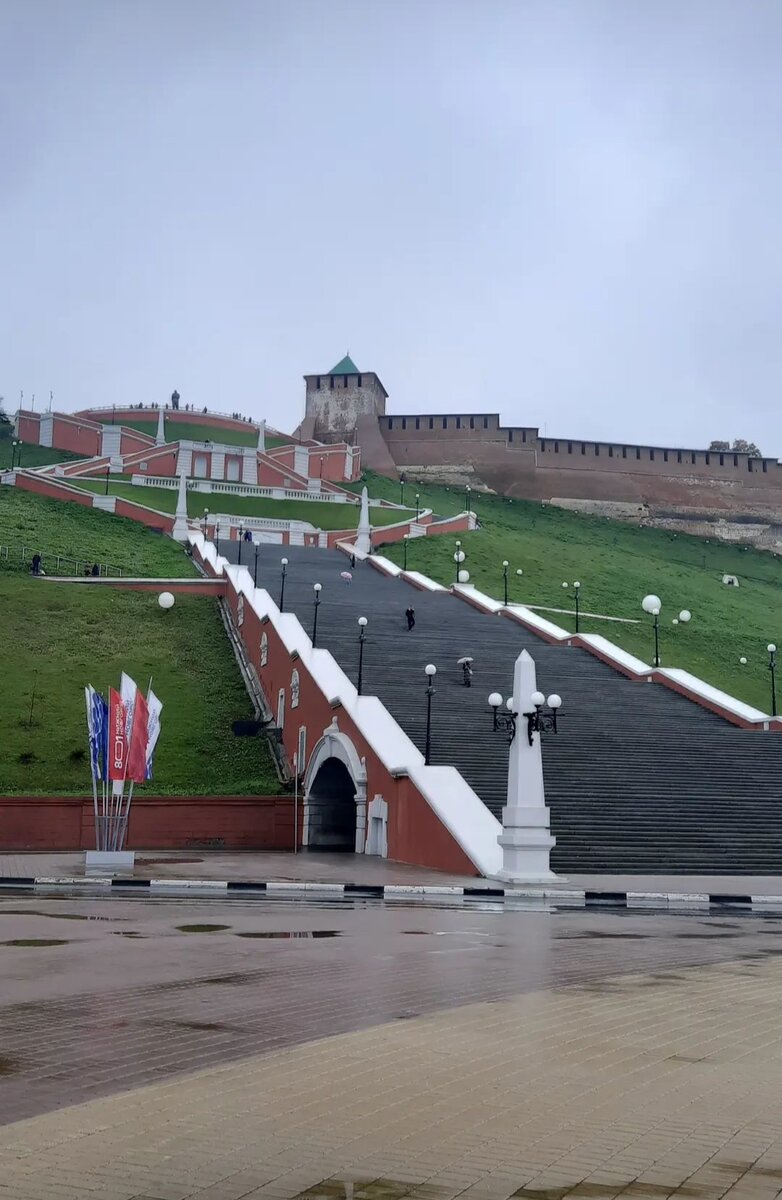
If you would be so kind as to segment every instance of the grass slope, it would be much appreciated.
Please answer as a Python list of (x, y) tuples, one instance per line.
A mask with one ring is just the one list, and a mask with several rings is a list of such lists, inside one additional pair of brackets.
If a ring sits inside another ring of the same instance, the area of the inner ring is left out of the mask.
[[(15, 465), (30, 468), (34, 468), (67, 461), (72, 461), (85, 456), (27, 443), (21, 443), (21, 453), (18, 446), (15, 457)], [(0, 427), (0, 470), (10, 468), (13, 453), (12, 436), (5, 436), (4, 430)]]
[[(167, 442), (183, 440), (208, 441), (229, 445), (256, 447), (258, 439), (257, 429), (250, 427), (243, 429), (220, 428), (206, 424), (201, 424), (196, 421), (165, 421), (165, 436)], [(153, 417), (143, 418), (123, 419), (121, 423), (125, 426), (154, 436), (157, 428), (157, 415)], [(266, 443), (270, 447), (285, 444), (283, 439), (267, 434)]]
[[(0, 575), (0, 610), (3, 614), (3, 702), (0, 706), (0, 791), (15, 794), (82, 794), (90, 791), (83, 687), (90, 682), (105, 694), (109, 685), (119, 686), (120, 670), (126, 670), (145, 690), (151, 675), (154, 689), (164, 703), (162, 731), (153, 780), (146, 788), (155, 794), (276, 794), (280, 790), (264, 738), (235, 738), (230, 725), (236, 719), (252, 719), (252, 711), (214, 601), (208, 597), (178, 597), (175, 607), (166, 614), (158, 607), (156, 595)], [(36, 692), (31, 725), (30, 716), (33, 688)]]
[(46, 573), (71, 574), (72, 564), (63, 564), (61, 571), (55, 572), (54, 555), (61, 555), (85, 562), (107, 563), (126, 574), (169, 577), (189, 577), (196, 573), (192, 563), (178, 544), (133, 521), (71, 503), (58, 501), (6, 486), (0, 488), (0, 546), (10, 547), (8, 560), (0, 554), (0, 574), (8, 571), (27, 572), (34, 550), (42, 551)]
[[(581, 581), (581, 611), (641, 619), (639, 625), (621, 625), (582, 617), (581, 631), (602, 634), (648, 663), (653, 653), (651, 619), (641, 612), (640, 601), (649, 591), (661, 596), (661, 664), (684, 668), (763, 710), (770, 711), (770, 686), (766, 647), (770, 641), (782, 646), (782, 560), (767, 553), (674, 533), (635, 527), (626, 523), (571, 513), (546, 505), (479, 494), (471, 499), (483, 527), (461, 537), (472, 584), (500, 600), (503, 595), (502, 560), (508, 559), (510, 601), (571, 608), (573, 581)], [(454, 537), (435, 537), (410, 541), (407, 565), (449, 585), (454, 580)], [(417, 489), (423, 503), (445, 516), (465, 508), (463, 490), (410, 484), (404, 489), (407, 502)], [(371, 494), (399, 500), (399, 483), (370, 474), (367, 481)], [(574, 616), (543, 613), (562, 627), (575, 630)], [(670, 621), (685, 607), (693, 612), (691, 623), (673, 626)], [(401, 564), (403, 549), (398, 545), (380, 551)], [(741, 583), (738, 589), (725, 587), (722, 574), (735, 574)], [(524, 569), (521, 581), (514, 575), (517, 567)], [(739, 665), (740, 656), (747, 656), (747, 666)], [(485, 680), (487, 694), (493, 681)]]
[[(190, 516), (201, 518), (205, 508), (217, 512), (228, 512), (234, 515), (305, 521), (323, 530), (355, 529), (358, 522), (359, 508), (350, 504), (314, 501), (280, 500), (264, 497), (240, 496), (223, 493), (210, 494), (191, 491), (188, 495), (188, 512)], [(109, 494), (121, 496), (162, 512), (173, 513), (176, 507), (177, 493), (175, 489), (135, 486), (126, 482), (110, 481)], [(406, 514), (400, 510), (375, 508), (370, 510), (370, 519), (374, 525), (392, 524), (404, 519)], [(69, 480), (80, 488), (101, 494), (105, 493), (105, 480)]]

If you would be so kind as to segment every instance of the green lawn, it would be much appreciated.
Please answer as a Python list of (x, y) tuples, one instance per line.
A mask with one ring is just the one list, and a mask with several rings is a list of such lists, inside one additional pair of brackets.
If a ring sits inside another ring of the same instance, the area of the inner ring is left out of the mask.
[(57, 554), (84, 562), (108, 564), (126, 574), (168, 577), (190, 577), (196, 572), (193, 564), (178, 544), (136, 522), (71, 503), (58, 501), (6, 486), (0, 486), (0, 547), (9, 547), (8, 557), (0, 550), (0, 574), (10, 571), (26, 572), (35, 549), (42, 552), (46, 574), (70, 574), (75, 571), (72, 562), (64, 563), (58, 571), (54, 559)]
[(118, 687), (123, 668), (146, 690), (149, 679), (164, 705), (154, 780), (145, 787), (155, 794), (277, 794), (280, 789), (264, 738), (235, 738), (231, 722), (252, 717), (252, 710), (213, 598), (178, 596), (175, 607), (165, 614), (158, 606), (156, 594), (127, 592), (0, 575), (0, 609), (3, 615), (3, 702), (0, 706), (0, 785), (5, 794), (81, 794), (91, 790), (83, 687), (90, 683), (106, 695), (109, 684)]
[[(213, 441), (221, 444), (257, 447), (258, 430), (249, 426), (245, 429), (218, 428), (207, 424), (200, 424), (196, 421), (172, 421), (166, 420), (165, 429), (166, 441), (190, 440), (197, 441)], [(157, 415), (128, 419), (123, 419), (121, 423), (125, 426), (154, 436), (157, 429)], [(270, 447), (286, 444), (284, 440), (267, 434), (266, 443)]]
[[(306, 521), (318, 528), (326, 530), (353, 529), (358, 525), (359, 506), (317, 501), (279, 500), (264, 497), (238, 496), (222, 493), (204, 493), (189, 491), (188, 496), (188, 512), (190, 516), (202, 518), (205, 508), (215, 512), (227, 512), (233, 515)], [(110, 483), (109, 493), (129, 499), (162, 512), (173, 513), (176, 507), (177, 491), (173, 489), (139, 486), (119, 481), (114, 477)], [(399, 510), (374, 508), (369, 511), (372, 525), (389, 525), (404, 519), (405, 513)], [(103, 494), (105, 490), (105, 480), (74, 479), (69, 482), (83, 489)]]
[[(15, 465), (24, 467), (33, 468), (68, 461), (73, 461), (83, 456), (66, 451), (62, 451), (23, 442), (17, 449), (15, 457)], [(10, 468), (13, 450), (11, 437), (0, 436), (0, 470)]]
[[(472, 498), (482, 528), (460, 535), (472, 584), (498, 599), (503, 597), (502, 560), (509, 560), (510, 600), (559, 607), (572, 607), (572, 582), (581, 581), (581, 611), (643, 619), (640, 625), (622, 625), (582, 618), (581, 631), (601, 633), (648, 663), (653, 652), (651, 619), (641, 612), (640, 601), (650, 591), (662, 597), (661, 650), (663, 665), (684, 668), (767, 712), (770, 702), (767, 643), (782, 645), (782, 560), (770, 554), (684, 535), (639, 528), (623, 522), (574, 514), (546, 505), (479, 494)], [(408, 547), (408, 565), (446, 584), (454, 579), (454, 536), (412, 540)], [(464, 508), (464, 492), (436, 487), (420, 487), (421, 501), (444, 515)], [(400, 484), (371, 475), (366, 481), (372, 494), (398, 499)], [(685, 607), (693, 612), (690, 624), (673, 626), (670, 621)], [(571, 631), (575, 628), (574, 616), (543, 614)], [(398, 544), (379, 551), (401, 564), (403, 550)], [(738, 576), (740, 588), (729, 588), (721, 583), (723, 573)], [(524, 569), (521, 581), (514, 575), (517, 567)], [(739, 665), (740, 656), (747, 656), (747, 666)]]

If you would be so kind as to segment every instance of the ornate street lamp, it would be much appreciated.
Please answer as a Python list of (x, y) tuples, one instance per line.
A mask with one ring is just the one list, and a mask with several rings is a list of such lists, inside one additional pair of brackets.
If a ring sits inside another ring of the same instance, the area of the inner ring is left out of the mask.
[(431, 714), (432, 698), (435, 693), (433, 682), (437, 667), (433, 664), (427, 664), (424, 669), (427, 680), (426, 696), (427, 700), (426, 735), (425, 744), (425, 764), (430, 765), (431, 749)]
[(508, 606), (508, 572), (509, 564), (508, 560), (503, 560), (502, 566), (503, 566), (504, 599), (504, 604)]
[(281, 560), (281, 582), (279, 606), (279, 610), (282, 614), (284, 610), (284, 595), (288, 561), (287, 557), (283, 557)]
[(253, 579), (254, 585), (257, 589), (258, 560), (258, 543), (255, 543), (254, 546), (255, 554), (254, 558), (253, 575)]
[(318, 611), (320, 603), (320, 593), (323, 586), (319, 583), (313, 584), (314, 598), (314, 614), (313, 618), (312, 643), (314, 649), (316, 646), (318, 615)]
[(771, 700), (772, 716), (777, 716), (777, 707), (775, 679), (776, 663), (776, 645), (770, 642), (767, 647), (769, 658), (768, 668), (770, 672), (771, 684)]
[(108, 463), (106, 467), (105, 480), (105, 491), (104, 493), (107, 497), (109, 493), (110, 471), (110, 466)]
[(420, 494), (416, 493), (415, 497), (416, 505), (416, 523), (418, 523), (420, 512)]
[(465, 552), (461, 548), (461, 540), (456, 540), (456, 551), (453, 556), (455, 567), (455, 582), (465, 584), (469, 582), (470, 576), (468, 571), (461, 566), (465, 562), (466, 556)]
[(659, 639), (659, 617), (661, 609), (661, 601), (659, 597), (653, 594), (649, 594), (642, 599), (642, 609), (654, 618), (653, 624), (654, 634), (654, 667), (660, 667)]
[[(21, 466), (21, 444), (20, 440), (16, 439), (12, 441), (12, 452), (11, 469), (14, 469), (14, 465)], [(15, 462), (17, 454), (18, 452), (18, 462)]]
[(407, 572), (407, 559), (408, 547), (409, 535), (404, 533), (403, 538), (403, 569)]
[(404, 507), (404, 488), (406, 480), (405, 474), (403, 472), (400, 476), (400, 505)]
[(204, 508), (203, 512), (202, 527), (203, 536), (206, 537), (207, 526), (208, 520), (208, 514), (209, 512), (208, 508)]
[[(532, 709), (521, 714), (527, 721), (528, 743), (532, 747), (534, 733), (557, 732), (557, 713), (562, 704), (561, 696), (553, 692), (547, 699), (542, 692), (533, 692), (530, 698)], [(487, 698), (493, 713), (493, 730), (506, 733), (509, 744), (513, 742), (516, 732), (516, 725), (519, 714), (514, 711), (514, 699), (510, 696), (506, 702), (508, 713), (499, 713), (503, 700), (500, 693), (494, 692)], [(543, 712), (543, 705), (548, 705), (549, 712)]]
[(239, 544), (238, 551), (238, 565), (242, 565), (242, 552), (243, 530), (243, 526), (240, 522), (238, 529)]
[(363, 661), (364, 645), (366, 638), (366, 628), (368, 623), (367, 618), (362, 616), (358, 618), (359, 632), (359, 657), (358, 674), (357, 691), (358, 695), (362, 695), (363, 669)]
[(466, 510), (469, 516), (471, 509), (471, 487), (467, 483), (465, 491), (466, 506)]

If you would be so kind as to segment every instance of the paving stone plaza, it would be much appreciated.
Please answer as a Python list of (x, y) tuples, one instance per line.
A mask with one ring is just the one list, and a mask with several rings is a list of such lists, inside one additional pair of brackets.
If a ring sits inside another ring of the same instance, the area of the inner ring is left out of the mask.
[(237, 1200), (241, 1197), (493, 1198), (705, 1197), (773, 1197), (782, 1189), (780, 949), (782, 913), (629, 911), (506, 907), (487, 900), (434, 903), (279, 899), (19, 894), (0, 892), (0, 939), (3, 943), (0, 1073), (0, 1197), (28, 1200), (104, 1197), (108, 1200)]

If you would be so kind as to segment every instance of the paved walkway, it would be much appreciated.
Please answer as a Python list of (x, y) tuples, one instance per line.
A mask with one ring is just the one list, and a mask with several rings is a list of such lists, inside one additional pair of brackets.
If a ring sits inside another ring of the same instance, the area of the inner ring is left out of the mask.
[(686, 1197), (707, 1200), (771, 1200), (782, 1188), (782, 1107), (780, 1103), (782, 963), (771, 961), (730, 962), (664, 975), (632, 975), (465, 1006), (257, 1056), (7, 1126), (0, 1131), (0, 1196), (15, 1200), (186, 1200), (284, 1200), (291, 1197), (446, 1200), (501, 1200), (513, 1196), (534, 1200)]
[[(270, 881), (274, 880), (378, 884), (405, 884), (491, 887), (493, 881), (472, 876), (455, 875), (369, 856), (310, 852), (295, 854), (281, 852), (230, 854), (221, 853), (195, 854), (151, 850), (138, 852), (133, 875), (138, 878), (171, 878)], [(604, 892), (646, 892), (770, 896), (782, 896), (782, 876), (620, 875), (571, 874), (560, 884), (565, 889), (575, 887)], [(0, 878), (71, 877), (85, 874), (84, 852), (60, 854), (40, 853), (0, 854)]]

